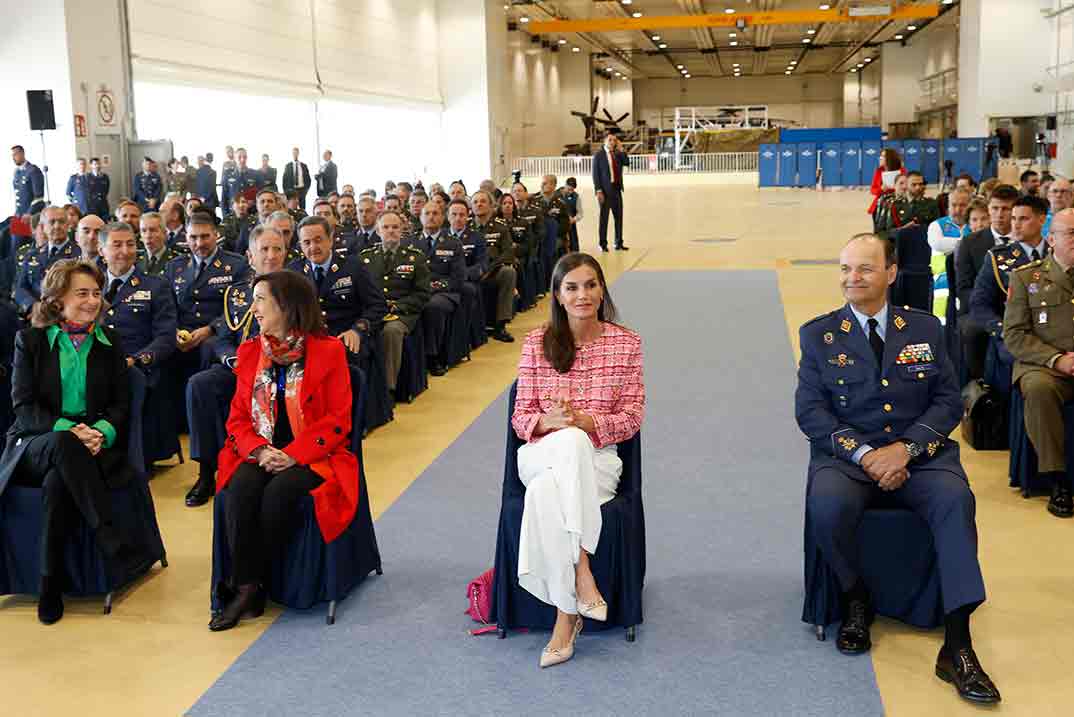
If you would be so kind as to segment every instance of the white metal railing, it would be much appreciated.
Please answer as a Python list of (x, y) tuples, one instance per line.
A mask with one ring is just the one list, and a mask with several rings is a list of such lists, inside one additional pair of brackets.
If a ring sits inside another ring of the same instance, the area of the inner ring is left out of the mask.
[[(673, 154), (640, 154), (630, 155), (630, 167), (628, 172), (633, 174), (698, 173), (723, 173), (752, 172), (758, 170), (758, 152), (737, 152), (733, 153), (705, 153), (681, 154), (677, 166)], [(558, 157), (525, 157), (516, 159), (515, 167), (524, 176), (531, 177), (552, 174), (562, 179), (569, 176), (589, 176), (592, 172), (592, 156), (562, 156)]]

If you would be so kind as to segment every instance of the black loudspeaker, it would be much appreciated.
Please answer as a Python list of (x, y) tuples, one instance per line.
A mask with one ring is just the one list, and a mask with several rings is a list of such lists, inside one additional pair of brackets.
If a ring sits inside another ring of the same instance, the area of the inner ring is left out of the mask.
[(1046, 119), (1046, 128), (1049, 130), (1053, 130), (1057, 129), (1057, 118), (1054, 116), (1047, 116)]
[(30, 129), (35, 131), (40, 130), (56, 130), (52, 90), (27, 90), (27, 102), (30, 121)]

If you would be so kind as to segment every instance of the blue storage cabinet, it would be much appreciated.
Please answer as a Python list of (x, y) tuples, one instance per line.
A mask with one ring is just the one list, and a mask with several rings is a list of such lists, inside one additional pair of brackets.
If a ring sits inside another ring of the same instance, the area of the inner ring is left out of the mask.
[(822, 180), (825, 186), (843, 186), (841, 167), (842, 163), (841, 143), (836, 141), (824, 142), (821, 147), (820, 155), (821, 165), (823, 176)]
[(940, 180), (940, 150), (941, 145), (939, 140), (922, 140), (922, 147), (923, 157), (921, 170), (928, 184), (937, 184)]
[(768, 187), (777, 186), (779, 182), (779, 146), (775, 144), (761, 144), (758, 149), (759, 155), (758, 163), (759, 173), (759, 185), (762, 187)]
[(875, 171), (879, 166), (882, 148), (881, 142), (877, 141), (867, 141), (862, 143), (861, 170), (862, 185), (871, 185)]
[(979, 182), (981, 178), (983, 167), (983, 150), (984, 140), (979, 139), (965, 139), (961, 140), (961, 164), (956, 164), (955, 177), (962, 173), (967, 173), (971, 175), (975, 181)]
[(921, 140), (908, 139), (903, 141), (903, 156), (904, 164), (908, 172), (913, 171), (922, 172), (923, 149)]
[(811, 142), (797, 144), (798, 163), (797, 170), (797, 186), (816, 186), (816, 174), (818, 165), (817, 150), (817, 145)]
[(797, 171), (797, 145), (791, 144), (780, 144), (778, 153), (779, 155), (779, 176), (778, 186), (789, 187), (795, 187)]
[(942, 172), (942, 178), (946, 180), (947, 176), (946, 166), (951, 166), (951, 174), (950, 179), (953, 184), (954, 179), (960, 172), (963, 160), (962, 144), (962, 140), (956, 139), (948, 139), (943, 141)]
[(903, 161), (904, 167), (906, 163), (906, 159), (904, 147), (902, 140), (884, 140), (882, 144), (883, 149), (894, 149)]
[(862, 177), (862, 146), (860, 142), (852, 141), (845, 141), (840, 144), (841, 150), (841, 173), (842, 183), (846, 186), (860, 186), (863, 184)]

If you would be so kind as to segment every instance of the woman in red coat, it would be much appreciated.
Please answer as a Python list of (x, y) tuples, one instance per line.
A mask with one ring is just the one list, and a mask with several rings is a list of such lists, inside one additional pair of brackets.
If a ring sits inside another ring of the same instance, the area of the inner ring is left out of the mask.
[(906, 175), (906, 170), (896, 149), (888, 147), (882, 151), (880, 164), (874, 172), (870, 189), (873, 199), (867, 211), (869, 215), (873, 214), (881, 196), (886, 193), (893, 191), (891, 187), (885, 188), (883, 184), (883, 173), (889, 171), (898, 171), (902, 174)]
[(338, 537), (352, 520), (358, 503), (358, 459), (347, 449), (351, 427), (352, 397), (344, 344), (325, 334), (322, 315), (312, 283), (298, 273), (283, 271), (260, 275), (252, 285), (252, 310), (262, 334), (239, 347), (236, 367), (237, 383), (227, 424), (228, 439), (219, 456), (218, 489), (229, 491), (226, 527), (232, 558), (231, 598), (209, 626), (214, 632), (233, 628), (244, 614), (260, 615), (264, 610), (267, 567), (294, 531), (298, 502), (308, 493), (314, 500), (316, 518), (326, 543)]

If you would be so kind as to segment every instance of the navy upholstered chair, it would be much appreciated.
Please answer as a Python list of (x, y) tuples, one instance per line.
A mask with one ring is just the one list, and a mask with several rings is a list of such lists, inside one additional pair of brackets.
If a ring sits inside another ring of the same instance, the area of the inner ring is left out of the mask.
[(420, 321), (412, 331), (407, 334), (403, 343), (402, 359), (394, 397), (398, 401), (409, 403), (428, 388), (427, 358), (425, 352), (424, 333)]
[(926, 311), (932, 311), (933, 295), (933, 277), (930, 263), (931, 259), (931, 249), (928, 243), (926, 228), (918, 225), (912, 225), (901, 228), (893, 235), (898, 259), (898, 275), (890, 290), (890, 301), (896, 305), (906, 305)]
[(465, 308), (465, 304), (460, 298), (460, 304), (452, 313), (449, 319), (447, 332), (448, 336), (447, 344), (444, 354), (440, 358), (445, 365), (449, 367), (454, 366), (471, 357), (470, 327), (471, 315)]
[[(80, 527), (66, 547), (65, 560), (68, 583), (65, 594), (79, 596), (104, 595), (104, 614), (111, 613), (114, 593), (146, 573), (156, 561), (167, 567), (166, 554), (156, 516), (154, 502), (147, 483), (139, 431), (144, 395), (132, 380), (130, 424), (131, 430), (128, 439), (128, 458), (133, 475), (127, 484), (110, 490), (114, 525), (132, 542), (143, 547), (146, 557), (142, 564), (126, 566), (121, 575), (109, 570), (89, 528), (79, 517)], [(43, 515), (41, 487), (9, 485), (0, 499), (0, 594), (38, 594), (40, 586), (40, 538)], [(136, 369), (131, 374), (141, 374)]]
[(394, 397), (389, 393), (384, 362), (384, 347), (379, 333), (370, 335), (368, 358), (361, 362), (362, 369), (366, 379), (366, 389), (363, 399), (365, 405), (364, 430), (372, 430), (393, 420)]
[[(372, 519), (362, 453), (362, 418), (365, 414), (364, 398), (367, 388), (364, 373), (352, 365), (351, 378), (353, 393), (351, 447), (359, 462), (359, 502), (354, 518), (342, 534), (329, 544), (325, 542), (316, 521), (312, 496), (306, 496), (301, 500), (302, 521), (284, 553), (274, 560), (267, 589), (272, 600), (290, 608), (307, 609), (321, 602), (329, 602), (327, 624), (335, 623), (337, 603), (372, 572), (383, 573)], [(226, 488), (215, 496), (213, 514), (213, 539), (211, 607), (214, 612), (223, 608), (218, 588), (231, 577), (231, 552), (227, 541), (226, 520), (226, 507), (229, 496)]]
[[(616, 497), (601, 506), (602, 527), (597, 550), (589, 562), (599, 589), (608, 604), (608, 621), (604, 623), (586, 620), (585, 630), (604, 629), (615, 626), (625, 627), (628, 642), (635, 640), (636, 628), (642, 621), (642, 593), (646, 564), (644, 513), (641, 492), (641, 433), (617, 446), (623, 469)], [(517, 574), (518, 554), (525, 490), (518, 475), (517, 452), (522, 443), (510, 423), (515, 401), (517, 385), (513, 385), (510, 392), (503, 492), (497, 539), (491, 620), (496, 623), (500, 638), (506, 637), (506, 630), (517, 628), (551, 629), (556, 620), (556, 608), (538, 600), (518, 585)]]
[[(862, 578), (868, 588), (877, 613), (917, 627), (932, 628), (942, 624), (943, 610), (937, 561), (929, 525), (914, 512), (904, 509), (878, 507), (866, 511), (858, 532)], [(816, 544), (807, 501), (804, 542), (804, 573), (805, 591), (802, 621), (814, 626), (818, 640), (825, 640), (825, 627), (841, 619), (841, 588), (835, 574), (825, 561)]]
[[(1024, 399), (1019, 388), (1015, 386), (1011, 392), (1009, 436), (1010, 444), (1009, 469), (1010, 487), (1019, 489), (1025, 499), (1037, 494), (1048, 493), (1052, 488), (1051, 484), (1039, 478), (1037, 455), (1025, 429), (1024, 420)], [(1074, 473), (1074, 403), (1066, 403), (1063, 413), (1064, 417), (1068, 474)]]

